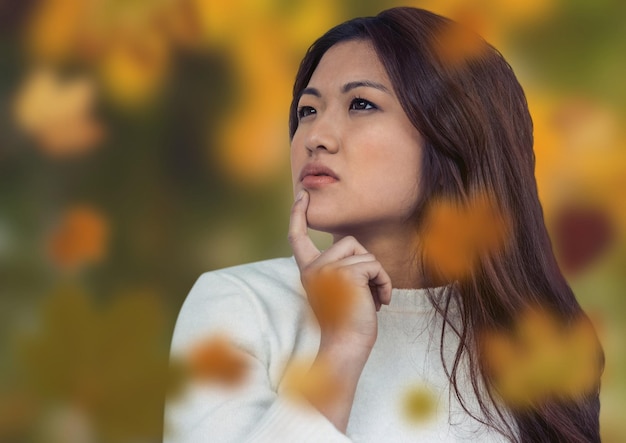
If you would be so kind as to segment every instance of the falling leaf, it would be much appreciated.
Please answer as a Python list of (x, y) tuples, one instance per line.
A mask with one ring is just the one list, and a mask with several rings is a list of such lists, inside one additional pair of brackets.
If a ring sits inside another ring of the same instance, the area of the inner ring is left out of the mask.
[(189, 372), (191, 377), (197, 380), (223, 384), (229, 386), (234, 386), (240, 384), (244, 379), (247, 373), (249, 363), (244, 353), (232, 344), (230, 340), (223, 336), (216, 336), (194, 347), (188, 358)]
[(497, 208), (493, 200), (486, 195), (476, 194), (465, 205), (449, 199), (441, 199), (434, 202), (427, 210), (423, 224), (422, 233), (423, 255), (427, 269), (445, 280), (466, 278), (475, 270), (481, 255), (496, 254), (504, 248), (509, 236), (510, 224), (508, 220)]
[(307, 293), (311, 306), (319, 324), (323, 328), (340, 328), (353, 309), (352, 308), (357, 301), (355, 290), (352, 284), (336, 272), (330, 271), (320, 273), (310, 282), (307, 288)]
[(477, 34), (462, 24), (451, 23), (442, 27), (438, 33), (433, 37), (433, 45), (435, 50), (443, 62), (450, 66), (460, 66), (476, 58), (480, 58), (485, 53), (487, 46)]
[(484, 335), (481, 341), (486, 367), (499, 394), (513, 408), (524, 408), (537, 405), (546, 400), (554, 397), (572, 399), (595, 388), (600, 377), (599, 350), (595, 333), (591, 324), (583, 317), (567, 325), (554, 315), (540, 309), (529, 309), (522, 314), (510, 331), (492, 332)]
[(312, 365), (310, 361), (305, 359), (293, 360), (288, 364), (281, 382), (281, 388), (286, 395), (295, 402), (303, 399), (319, 408), (323, 408), (333, 402), (339, 387), (334, 377), (332, 377), (331, 366), (327, 361), (316, 359)]

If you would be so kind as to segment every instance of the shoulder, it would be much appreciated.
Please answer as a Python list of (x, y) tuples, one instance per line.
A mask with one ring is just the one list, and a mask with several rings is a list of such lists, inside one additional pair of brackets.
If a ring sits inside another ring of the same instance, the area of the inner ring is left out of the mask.
[(265, 288), (267, 284), (277, 288), (288, 290), (298, 289), (299, 283), (299, 274), (297, 266), (293, 257), (284, 257), (234, 266), (204, 273), (199, 278), (192, 291), (205, 288), (207, 284), (213, 284), (220, 283), (224, 285), (247, 286), (253, 286), (260, 289)]
[(295, 328), (306, 312), (308, 304), (300, 282), (299, 272), (293, 257), (273, 259), (235, 266), (204, 273), (196, 281), (182, 306), (177, 320), (172, 343), (172, 352), (184, 352), (189, 345), (217, 334), (227, 335), (244, 348), (253, 347), (261, 335), (265, 341), (273, 334)]
[(260, 303), (287, 302), (294, 298), (302, 298), (302, 290), (298, 269), (293, 257), (267, 260), (235, 266), (204, 273), (196, 281), (183, 305), (184, 310), (190, 305), (195, 308), (208, 302), (225, 306), (232, 304), (237, 305), (243, 303)]

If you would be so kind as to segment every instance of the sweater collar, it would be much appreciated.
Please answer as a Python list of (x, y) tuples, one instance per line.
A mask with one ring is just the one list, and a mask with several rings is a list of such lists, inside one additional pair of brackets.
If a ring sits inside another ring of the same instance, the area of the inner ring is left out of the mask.
[(404, 289), (394, 288), (392, 291), (391, 303), (387, 306), (383, 305), (380, 311), (401, 312), (420, 312), (431, 311), (434, 309), (429, 297), (429, 292), (434, 296), (435, 300), (443, 295), (446, 286), (441, 287), (414, 289)]

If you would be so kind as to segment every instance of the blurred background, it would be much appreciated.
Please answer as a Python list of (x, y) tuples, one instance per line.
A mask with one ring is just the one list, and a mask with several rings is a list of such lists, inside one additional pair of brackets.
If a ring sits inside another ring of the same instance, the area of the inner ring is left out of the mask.
[[(163, 393), (177, 388), (185, 377), (167, 365), (169, 344), (178, 309), (201, 272), (250, 261), (292, 255), (286, 239), (291, 193), (287, 115), (293, 78), (300, 60), (309, 44), (329, 27), (354, 16), (374, 14), (389, 7), (402, 5), (422, 7), (455, 18), (474, 28), (506, 56), (526, 91), (535, 123), (537, 178), (547, 223), (562, 269), (599, 331), (607, 356), (602, 395), (602, 432), (604, 442), (625, 441), (626, 337), (626, 179), (626, 3), (621, 0), (426, 0), (422, 1), (152, 0), (0, 0), (0, 440), (56, 442), (149, 442), (161, 440)], [(315, 235), (321, 245), (329, 239)]]

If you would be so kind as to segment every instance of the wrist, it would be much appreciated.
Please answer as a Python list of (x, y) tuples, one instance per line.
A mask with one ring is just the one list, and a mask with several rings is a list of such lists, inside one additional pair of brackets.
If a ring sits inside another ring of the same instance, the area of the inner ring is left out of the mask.
[(359, 362), (364, 365), (367, 360), (376, 341), (376, 337), (368, 337), (351, 334), (325, 334), (323, 333), (320, 338), (320, 344), (318, 352), (318, 358), (335, 362), (339, 365), (356, 366)]
[(351, 411), (358, 382), (371, 350), (371, 346), (366, 346), (361, 344), (355, 345), (348, 342), (330, 341), (321, 345), (314, 363), (309, 373), (313, 380), (318, 380), (314, 385), (309, 386), (315, 388), (303, 393), (311, 405), (320, 411), (338, 430), (345, 432)]

